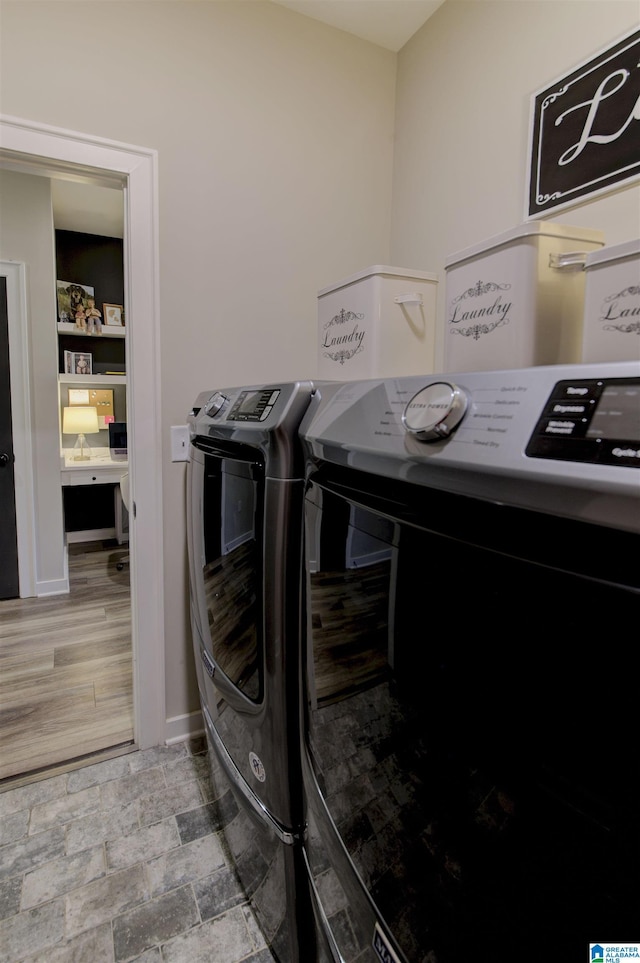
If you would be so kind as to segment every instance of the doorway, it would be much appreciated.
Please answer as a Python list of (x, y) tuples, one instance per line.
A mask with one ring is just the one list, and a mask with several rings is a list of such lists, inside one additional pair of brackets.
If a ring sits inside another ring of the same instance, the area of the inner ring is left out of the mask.
[[(0, 214), (3, 224), (3, 255), (23, 258), (29, 311), (17, 324), (12, 303), (12, 341), (21, 339), (23, 325), (28, 328), (27, 376), (31, 382), (45, 375), (48, 387), (35, 385), (34, 417), (28, 430), (38, 450), (38, 497), (46, 486), (52, 509), (49, 525), (39, 527), (41, 574), (55, 561), (62, 567), (61, 544), (64, 552), (64, 591), (52, 592), (45, 575), (27, 585), (17, 579), (18, 564), (11, 566), (10, 544), (1, 557), (0, 582), (7, 583), (0, 593), (0, 719), (4, 748), (0, 759), (0, 785), (21, 785), (47, 774), (134, 749), (131, 618), (129, 567), (119, 566), (126, 553), (126, 525), (117, 527), (118, 489), (113, 480), (121, 477), (123, 457), (111, 462), (108, 423), (111, 417), (127, 422), (127, 388), (131, 379), (120, 373), (114, 385), (104, 372), (119, 358), (125, 371), (125, 326), (76, 327), (67, 323), (59, 302), (52, 324), (49, 243), (54, 240), (56, 277), (89, 283), (102, 312), (105, 302), (124, 302), (123, 254), (124, 212), (123, 190), (0, 170)], [(98, 399), (99, 433), (87, 437), (90, 465), (74, 461), (73, 435), (56, 436), (55, 390), (54, 371), (57, 375), (61, 428), (74, 410), (66, 406)], [(0, 379), (0, 434), (3, 438), (2, 450), (11, 455), (11, 389), (17, 371), (10, 368), (9, 350), (0, 353), (8, 368)], [(92, 371), (81, 385), (66, 376), (65, 349), (76, 350), (93, 359)], [(3, 275), (16, 265), (2, 260), (0, 264), (0, 292), (12, 279)], [(8, 510), (0, 521), (2, 540), (11, 542)], [(13, 462), (0, 475), (3, 490), (13, 479)], [(10, 334), (0, 311), (0, 339)], [(47, 423), (39, 411), (45, 403), (52, 409)], [(57, 471), (60, 452), (65, 453), (65, 471)], [(17, 556), (18, 542), (14, 518), (13, 554)], [(4, 504), (13, 507), (15, 500), (8, 491)], [(24, 365), (14, 357), (10, 360), (16, 370)], [(2, 405), (3, 388), (8, 396), (8, 405)], [(63, 501), (62, 516), (53, 512)], [(28, 547), (21, 537), (20, 554)]]
[[(56, 176), (87, 183), (120, 184), (124, 197), (126, 233), (125, 250), (126, 315), (132, 320), (126, 333), (128, 363), (131, 374), (129, 446), (135, 451), (130, 473), (131, 499), (130, 537), (131, 619), (134, 673), (134, 735), (136, 747), (142, 749), (165, 743), (162, 506), (159, 374), (158, 254), (157, 231), (157, 152), (91, 137), (80, 133), (34, 124), (16, 118), (0, 117), (0, 164), (6, 168), (45, 177)], [(21, 468), (33, 479), (34, 466), (26, 458)], [(36, 512), (31, 505), (31, 523)]]

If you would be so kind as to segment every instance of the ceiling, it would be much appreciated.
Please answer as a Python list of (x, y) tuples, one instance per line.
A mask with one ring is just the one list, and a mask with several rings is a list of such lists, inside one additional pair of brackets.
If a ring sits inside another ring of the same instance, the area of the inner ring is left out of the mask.
[(53, 218), (56, 229), (65, 230), (122, 238), (124, 225), (124, 200), (123, 191), (76, 182), (54, 177), (51, 182)]
[[(294, 11), (337, 28), (394, 52), (398, 52), (445, 0), (270, 0)], [(55, 178), (52, 182), (52, 196), (55, 224), (58, 229), (97, 234), (113, 237), (123, 237), (123, 191)]]
[(395, 52), (399, 51), (445, 0), (271, 0), (292, 10), (340, 29)]

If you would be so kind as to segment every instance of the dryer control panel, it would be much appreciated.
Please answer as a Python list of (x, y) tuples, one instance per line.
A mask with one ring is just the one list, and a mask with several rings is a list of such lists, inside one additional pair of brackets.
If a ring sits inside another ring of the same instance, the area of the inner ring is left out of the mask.
[(314, 383), (310, 381), (225, 387), (204, 391), (198, 395), (187, 419), (191, 448), (210, 452), (214, 451), (239, 454), (242, 448), (244, 459), (254, 459), (262, 465), (267, 478), (283, 479), (302, 476), (302, 447), (292, 441), (297, 438), (299, 426), (314, 394)]
[(608, 465), (623, 465), (640, 468), (640, 380), (632, 378), (614, 379), (581, 379), (560, 381), (554, 387), (526, 448), (527, 456)]
[(280, 394), (280, 388), (267, 388), (265, 389), (247, 389), (240, 392), (227, 416), (227, 420), (245, 422), (263, 422), (271, 412)]

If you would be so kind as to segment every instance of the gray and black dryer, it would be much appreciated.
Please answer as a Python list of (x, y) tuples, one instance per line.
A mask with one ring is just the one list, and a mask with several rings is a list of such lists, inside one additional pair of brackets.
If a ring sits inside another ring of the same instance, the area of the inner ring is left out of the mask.
[(314, 921), (301, 845), (305, 826), (300, 755), (300, 693), (303, 467), (298, 428), (315, 389), (309, 381), (219, 389), (199, 394), (189, 419), (191, 438), (187, 496), (191, 626), (197, 675), (219, 817), (237, 872), (270, 949), (280, 963), (331, 959), (319, 948), (323, 938)]

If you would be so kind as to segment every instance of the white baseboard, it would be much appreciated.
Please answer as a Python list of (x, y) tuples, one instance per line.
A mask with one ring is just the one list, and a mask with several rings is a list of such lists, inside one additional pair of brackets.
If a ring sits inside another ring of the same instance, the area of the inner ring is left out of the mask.
[(181, 715), (167, 719), (165, 725), (165, 745), (171, 745), (185, 741), (193, 737), (204, 734), (204, 725), (201, 710), (190, 713)]
[(36, 593), (37, 597), (43, 597), (62, 594), (68, 594), (70, 589), (68, 575), (67, 577), (41, 582), (36, 582)]
[(73, 531), (65, 533), (67, 544), (91, 541), (99, 541), (105, 539), (112, 539), (116, 537), (116, 531), (115, 527), (92, 530)]

